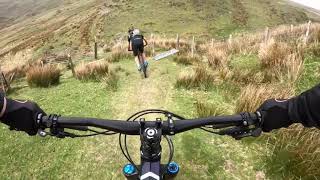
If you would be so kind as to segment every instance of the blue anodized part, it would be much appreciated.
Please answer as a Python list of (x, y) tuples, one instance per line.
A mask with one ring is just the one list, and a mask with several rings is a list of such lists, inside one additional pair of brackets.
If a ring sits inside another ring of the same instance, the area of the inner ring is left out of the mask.
[(173, 162), (172, 162), (170, 163), (169, 164), (167, 169), (167, 173), (171, 175), (175, 175), (178, 174), (179, 170), (179, 165), (177, 163)]
[(123, 172), (124, 174), (129, 176), (134, 174), (136, 171), (135, 167), (131, 164), (128, 164), (123, 167)]

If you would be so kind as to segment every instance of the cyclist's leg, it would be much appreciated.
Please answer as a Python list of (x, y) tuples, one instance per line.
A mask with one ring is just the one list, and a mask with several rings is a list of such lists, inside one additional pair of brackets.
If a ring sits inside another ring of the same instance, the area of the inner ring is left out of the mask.
[(148, 64), (148, 60), (146, 58), (145, 53), (142, 53), (142, 57), (144, 61), (144, 64), (147, 68)]
[(132, 48), (135, 62), (137, 66), (139, 72), (141, 69), (140, 64), (138, 56), (139, 48), (134, 44), (132, 44)]
[(141, 53), (141, 57), (143, 61), (145, 66), (147, 67), (148, 66), (148, 62), (145, 55), (144, 50), (144, 46), (143, 45), (139, 47), (141, 48), (139, 49)]
[(135, 60), (136, 65), (138, 69), (139, 72), (141, 69), (139, 60), (138, 56), (135, 56), (134, 60)]

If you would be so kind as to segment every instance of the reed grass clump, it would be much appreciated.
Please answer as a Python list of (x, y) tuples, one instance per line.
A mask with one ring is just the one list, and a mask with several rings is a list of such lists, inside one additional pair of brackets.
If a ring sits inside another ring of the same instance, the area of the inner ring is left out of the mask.
[(108, 74), (108, 75), (102, 78), (102, 81), (105, 85), (107, 89), (107, 90), (116, 91), (118, 88), (118, 81), (119, 79), (116, 73), (116, 71), (118, 70), (114, 69), (115, 70), (111, 69)]
[(280, 130), (274, 134), (270, 135), (267, 141), (269, 146), (272, 151), (266, 156), (267, 168), (271, 175), (273, 173), (282, 174), (285, 178), (289, 173), (298, 179), (313, 179), (320, 176), (320, 133), (318, 129), (305, 128), (299, 125), (294, 125), (289, 128)]
[(208, 60), (208, 64), (212, 67), (227, 67), (228, 63), (228, 51), (227, 49), (217, 48), (209, 48), (207, 55)]
[(173, 61), (179, 64), (187, 65), (191, 65), (196, 62), (199, 62), (199, 57), (196, 57), (198, 56), (193, 57), (186, 55), (182, 55), (178, 56), (175, 56), (173, 59)]
[(280, 42), (276, 42), (273, 38), (266, 43), (261, 44), (261, 46), (258, 55), (261, 62), (262, 67), (265, 68), (279, 68), (285, 67), (286, 63), (286, 59), (289, 54), (290, 56), (290, 54), (292, 50), (288, 45), (288, 44)]
[(237, 113), (244, 112), (255, 112), (257, 109), (265, 100), (273, 98), (278, 98), (283, 99), (291, 97), (294, 95), (294, 88), (290, 87), (276, 85), (272, 84), (264, 85), (257, 85), (249, 84), (241, 90), (241, 92), (239, 98), (237, 99), (235, 112)]
[(176, 87), (179, 88), (184, 88), (189, 89), (193, 88), (208, 89), (213, 86), (213, 85), (215, 78), (212, 73), (209, 72), (206, 67), (202, 66), (198, 66), (191, 72), (182, 72), (179, 76), (176, 82)]
[(197, 101), (195, 105), (196, 107), (197, 118), (198, 117), (208, 117), (212, 116), (227, 115), (229, 111), (227, 106), (224, 104), (218, 103), (212, 104), (214, 103), (206, 103), (199, 101)]
[(54, 66), (50, 65), (47, 65), (43, 66), (34, 66), (29, 69), (27, 73), (27, 81), (29, 86), (34, 87), (50, 87), (50, 86), (59, 84), (60, 76), (60, 70)]
[(105, 61), (94, 61), (96, 62), (84, 63), (83, 63), (75, 67), (75, 74), (77, 79), (82, 80), (98, 80), (108, 75), (109, 71), (109, 63), (108, 63)]

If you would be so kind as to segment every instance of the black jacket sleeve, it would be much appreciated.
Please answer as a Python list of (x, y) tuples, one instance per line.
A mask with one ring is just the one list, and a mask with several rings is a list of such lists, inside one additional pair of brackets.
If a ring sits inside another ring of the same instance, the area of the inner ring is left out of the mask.
[(320, 84), (305, 92), (300, 95), (289, 100), (289, 115), (290, 119), (296, 122), (302, 123), (304, 126), (309, 127), (316, 127), (320, 128)]
[(5, 97), (3, 92), (0, 91), (0, 115), (1, 117), (1, 113), (3, 109), (4, 103), (4, 97)]

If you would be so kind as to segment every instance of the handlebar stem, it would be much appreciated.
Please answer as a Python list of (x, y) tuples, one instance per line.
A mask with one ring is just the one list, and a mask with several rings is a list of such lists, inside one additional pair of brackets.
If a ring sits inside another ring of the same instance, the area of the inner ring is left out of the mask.
[(161, 144), (162, 130), (162, 123), (161, 119), (157, 119), (155, 124), (153, 125), (155, 126), (150, 125), (146, 125), (144, 119), (140, 119), (140, 133), (141, 145), (140, 149), (141, 153), (141, 158), (143, 162), (143, 160), (152, 161), (157, 161), (161, 159), (161, 154), (162, 148), (160, 142)]

